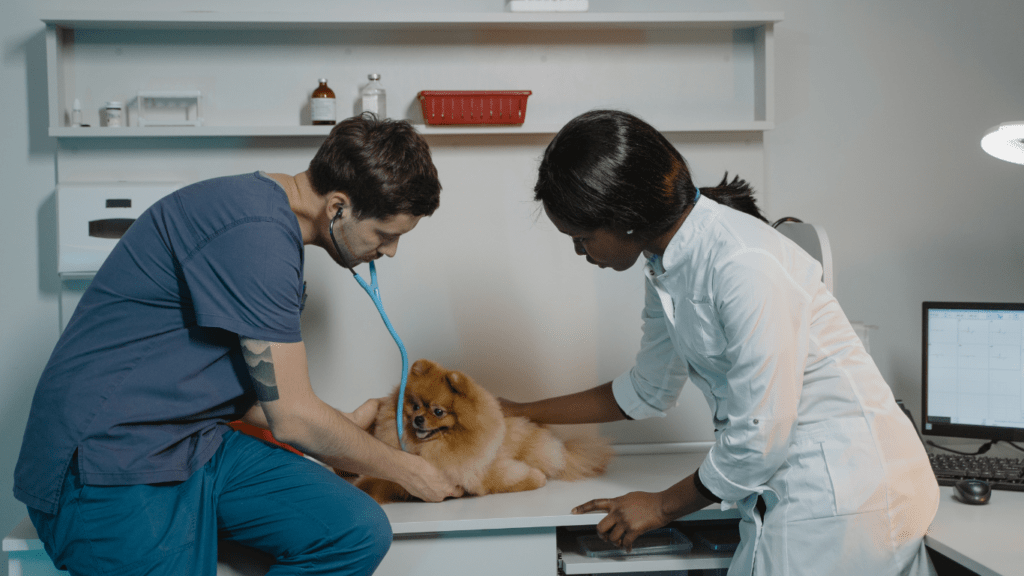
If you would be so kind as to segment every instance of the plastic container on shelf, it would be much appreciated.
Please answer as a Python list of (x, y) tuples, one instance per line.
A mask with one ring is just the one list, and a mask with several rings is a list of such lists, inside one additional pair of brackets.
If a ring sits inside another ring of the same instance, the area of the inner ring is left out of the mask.
[(578, 542), (582, 553), (590, 557), (602, 558), (607, 557), (624, 557), (659, 554), (685, 554), (692, 550), (693, 544), (684, 534), (672, 527), (666, 527), (647, 532), (636, 539), (630, 552), (602, 539), (595, 534), (579, 537)]
[(525, 120), (527, 99), (533, 93), (527, 89), (517, 91), (420, 91), (418, 97), (420, 101), (424, 120), (427, 125), (516, 124), (523, 124)]
[(104, 104), (103, 112), (104, 126), (111, 127), (119, 127), (123, 126), (123, 104), (119, 101), (109, 101)]

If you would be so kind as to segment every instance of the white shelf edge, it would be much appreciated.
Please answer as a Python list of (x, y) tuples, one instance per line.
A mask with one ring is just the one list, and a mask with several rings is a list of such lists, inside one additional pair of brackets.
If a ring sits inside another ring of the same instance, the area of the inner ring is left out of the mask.
[(570, 550), (561, 550), (566, 575), (581, 574), (600, 574), (630, 572), (647, 572), (677, 570), (703, 570), (729, 567), (733, 554), (732, 552), (712, 552), (699, 548), (684, 555), (673, 556), (661, 555), (641, 556), (629, 558), (591, 558)]
[(350, 10), (334, 13), (243, 11), (129, 11), (54, 10), (40, 12), (40, 19), (47, 24), (73, 28), (176, 28), (186, 26), (217, 28), (245, 27), (282, 28), (301, 26), (316, 29), (363, 27), (395, 28), (425, 26), (436, 28), (498, 27), (528, 25), (621, 27), (625, 26), (656, 27), (682, 27), (745, 28), (780, 22), (784, 18), (781, 12), (617, 12), (529, 13), (515, 12), (422, 13), (400, 14)]
[[(604, 516), (596, 514), (573, 514), (569, 513), (546, 516), (486, 518), (480, 519), (424, 521), (391, 520), (393, 533), (398, 534), (441, 533), (482, 530), (521, 529), (571, 527), (587, 527), (596, 525)], [(731, 519), (740, 518), (737, 508), (723, 511), (718, 504), (714, 504), (677, 519), (677, 521), (684, 522)], [(406, 507), (410, 503), (399, 503), (397, 504), (385, 504), (383, 508), (386, 514), (389, 510), (399, 510), (393, 507)]]
[[(49, 136), (63, 139), (132, 138), (194, 137), (198, 138), (215, 137), (326, 137), (330, 131), (330, 126), (203, 126), (199, 127), (120, 127), (116, 128), (94, 127), (50, 127)], [(473, 136), (513, 134), (530, 135), (556, 134), (562, 125), (545, 124), (514, 126), (461, 126), (441, 127), (413, 124), (422, 135), (450, 135)], [(732, 122), (699, 124), (657, 125), (662, 132), (684, 132), (705, 133), (728, 132), (757, 132), (773, 129), (773, 123), (762, 121), (740, 121)]]

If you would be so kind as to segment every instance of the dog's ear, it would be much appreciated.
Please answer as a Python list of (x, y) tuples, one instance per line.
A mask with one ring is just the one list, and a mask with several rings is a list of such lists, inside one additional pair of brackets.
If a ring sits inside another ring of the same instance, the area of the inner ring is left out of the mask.
[(459, 396), (468, 396), (470, 385), (468, 378), (464, 375), (457, 371), (453, 371), (446, 374), (446, 382), (453, 393)]
[(431, 361), (424, 359), (420, 359), (415, 362), (411, 368), (411, 372), (416, 375), (421, 376), (427, 373), (434, 365)]

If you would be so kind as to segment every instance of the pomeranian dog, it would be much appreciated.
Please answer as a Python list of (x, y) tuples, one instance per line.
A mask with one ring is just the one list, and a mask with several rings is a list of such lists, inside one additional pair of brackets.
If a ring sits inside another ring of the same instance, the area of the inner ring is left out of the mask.
[[(572, 480), (601, 475), (614, 453), (606, 439), (590, 437), (562, 441), (546, 428), (521, 417), (505, 417), (496, 398), (463, 373), (447, 370), (432, 361), (420, 359), (411, 367), (407, 382), (403, 428), (405, 449), (431, 462), (469, 495), (478, 495), (533, 490), (544, 486), (548, 479)], [(354, 484), (380, 503), (415, 500), (404, 488), (393, 482), (361, 475)], [(374, 436), (398, 448), (396, 413), (399, 392), (398, 388), (381, 404), (373, 429)]]

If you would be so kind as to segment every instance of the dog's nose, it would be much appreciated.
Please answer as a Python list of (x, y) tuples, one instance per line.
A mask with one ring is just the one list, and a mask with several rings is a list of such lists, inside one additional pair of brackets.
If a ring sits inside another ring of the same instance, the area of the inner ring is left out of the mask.
[(425, 419), (422, 415), (415, 417), (413, 423), (418, 427), (422, 427), (424, 423)]

